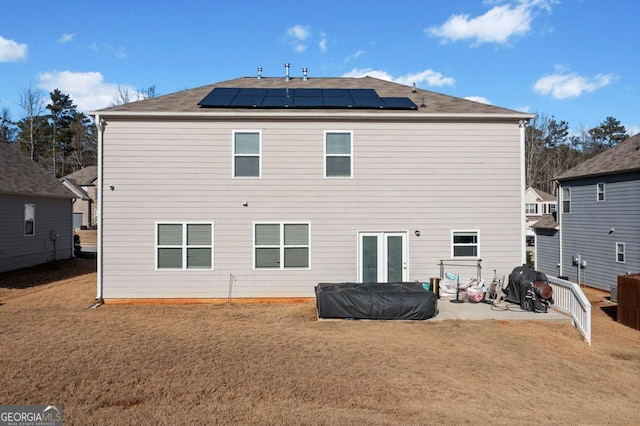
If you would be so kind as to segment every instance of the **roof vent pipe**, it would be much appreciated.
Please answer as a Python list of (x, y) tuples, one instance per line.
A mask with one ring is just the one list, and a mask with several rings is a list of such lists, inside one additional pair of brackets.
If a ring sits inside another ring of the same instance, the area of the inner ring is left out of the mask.
[(302, 67), (303, 76), (303, 80), (306, 81), (308, 80), (308, 68), (304, 67), (303, 69)]
[(258, 71), (257, 79), (261, 79), (262, 77), (262, 72), (263, 68), (262, 67), (258, 67), (257, 71)]
[(412, 92), (415, 93), (417, 92), (416, 85), (415, 81), (413, 84)]
[(285, 63), (285, 73), (286, 73), (285, 77), (285, 81), (288, 82), (290, 81), (290, 77), (289, 72), (290, 65), (289, 63)]

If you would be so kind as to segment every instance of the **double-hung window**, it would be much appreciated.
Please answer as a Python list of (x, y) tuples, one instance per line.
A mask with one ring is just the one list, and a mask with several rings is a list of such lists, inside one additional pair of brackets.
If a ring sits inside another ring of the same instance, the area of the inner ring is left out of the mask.
[(598, 183), (597, 186), (597, 201), (605, 201), (605, 183)]
[(479, 230), (454, 230), (452, 233), (452, 257), (479, 257)]
[(538, 214), (537, 203), (526, 203), (526, 214), (530, 215), (533, 214)]
[(625, 263), (625, 243), (616, 242), (616, 262), (621, 263)]
[(196, 269), (213, 270), (213, 223), (156, 223), (156, 269), (170, 269), (175, 270)]
[(571, 211), (571, 188), (569, 187), (565, 187), (564, 189), (563, 187), (562, 200), (562, 213), (570, 213)]
[(308, 269), (310, 266), (310, 227), (309, 223), (254, 223), (254, 265), (255, 269)]
[(261, 131), (233, 131), (233, 177), (261, 177)]
[(353, 159), (352, 148), (352, 132), (348, 131), (325, 131), (325, 177), (352, 177)]
[(25, 204), (24, 213), (24, 236), (31, 236), (35, 235), (35, 204)]

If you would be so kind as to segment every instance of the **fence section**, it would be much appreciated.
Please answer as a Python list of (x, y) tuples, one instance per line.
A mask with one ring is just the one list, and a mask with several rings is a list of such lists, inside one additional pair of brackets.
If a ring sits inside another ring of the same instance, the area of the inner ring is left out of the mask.
[(580, 331), (590, 345), (591, 343), (591, 304), (578, 285), (569, 281), (553, 277), (548, 277), (549, 283), (553, 289), (554, 308), (571, 315), (575, 325)]

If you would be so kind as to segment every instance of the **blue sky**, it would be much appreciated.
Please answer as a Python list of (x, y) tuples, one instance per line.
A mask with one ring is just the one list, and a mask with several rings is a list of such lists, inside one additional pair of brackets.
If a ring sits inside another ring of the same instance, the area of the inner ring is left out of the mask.
[(291, 75), (301, 75), (301, 68), (308, 67), (310, 77), (371, 75), (458, 97), (468, 98), (504, 107), (551, 116), (568, 121), (573, 132), (596, 126), (609, 115), (621, 120), (631, 135), (640, 131), (640, 34), (637, 30), (640, 7), (638, 0), (491, 0), (439, 1), (324, 0), (317, 2), (280, 0), (276, 1), (171, 1), (165, 0), (92, 2), (70, 0), (8, 2), (0, 15), (0, 108), (8, 106), (15, 121), (24, 115), (18, 106), (19, 94), (30, 85), (47, 93), (55, 88), (70, 94), (81, 110), (87, 111), (108, 106), (114, 99), (118, 86), (134, 91), (154, 85), (160, 95), (242, 76), (253, 76), (261, 66), (265, 76), (284, 76), (284, 62), (291, 62)]

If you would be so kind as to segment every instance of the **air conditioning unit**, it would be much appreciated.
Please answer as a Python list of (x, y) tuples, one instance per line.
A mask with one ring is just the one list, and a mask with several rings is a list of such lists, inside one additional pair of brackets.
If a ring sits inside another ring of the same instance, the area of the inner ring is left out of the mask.
[(610, 301), (613, 302), (617, 303), (618, 301), (618, 290), (617, 285), (611, 285), (610, 292)]

